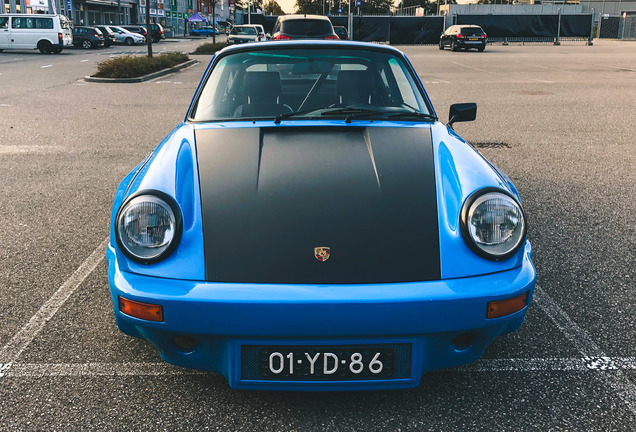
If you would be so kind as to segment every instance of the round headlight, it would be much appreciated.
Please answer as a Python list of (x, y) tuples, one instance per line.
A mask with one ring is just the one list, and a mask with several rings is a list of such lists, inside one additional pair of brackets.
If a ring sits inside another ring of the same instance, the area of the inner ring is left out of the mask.
[(153, 191), (152, 195), (146, 192), (129, 198), (122, 206), (117, 217), (116, 226), (116, 232), (118, 245), (129, 258), (146, 264), (158, 261), (168, 255), (178, 243), (181, 227), (181, 218), (178, 208), (172, 199), (167, 195)]
[(521, 207), (515, 198), (501, 191), (486, 190), (477, 192), (467, 199), (462, 210), (462, 231), (468, 244), (477, 254), (488, 259), (499, 260), (507, 258), (514, 254), (521, 247), (526, 235), (526, 227), (525, 216)]

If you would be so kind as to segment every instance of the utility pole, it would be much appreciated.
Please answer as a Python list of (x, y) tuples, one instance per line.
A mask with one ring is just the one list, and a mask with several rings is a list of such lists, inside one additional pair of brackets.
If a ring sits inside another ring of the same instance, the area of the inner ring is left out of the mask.
[(152, 28), (150, 24), (150, 0), (146, 0), (146, 18), (145, 16), (146, 23), (147, 37), (146, 35), (147, 40), (148, 52), (148, 58), (152, 58)]

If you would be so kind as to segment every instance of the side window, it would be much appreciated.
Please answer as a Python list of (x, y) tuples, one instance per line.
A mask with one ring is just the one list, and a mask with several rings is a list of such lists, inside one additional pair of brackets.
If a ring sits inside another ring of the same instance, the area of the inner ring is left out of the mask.
[(26, 28), (26, 18), (14, 17), (12, 19), (12, 27), (15, 29), (21, 29)]
[(8, 28), (8, 17), (0, 17), (0, 29), (4, 29)]
[(53, 29), (53, 20), (50, 18), (35, 18), (35, 28), (42, 29)]

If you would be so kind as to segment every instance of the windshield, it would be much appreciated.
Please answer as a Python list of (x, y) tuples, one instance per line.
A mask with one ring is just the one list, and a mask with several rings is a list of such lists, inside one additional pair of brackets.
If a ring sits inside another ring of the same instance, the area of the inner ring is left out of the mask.
[(329, 20), (314, 20), (305, 19), (301, 20), (287, 20), (282, 22), (281, 27), (281, 32), (287, 34), (313, 36), (327, 34), (332, 34), (332, 26)]
[(460, 32), (463, 34), (468, 35), (481, 35), (484, 33), (482, 29), (477, 27), (463, 27)]
[(256, 35), (256, 31), (254, 27), (234, 27), (232, 30), (232, 34), (235, 35)]
[(420, 120), (433, 114), (429, 109), (424, 95), (416, 84), (411, 70), (399, 56), (389, 52), (361, 49), (315, 48), (310, 49), (300, 48), (282, 48), (232, 53), (221, 58), (210, 73), (190, 114), (194, 121), (213, 121), (264, 118), (302, 118), (307, 119), (344, 118), (387, 119), (397, 115), (402, 120)]

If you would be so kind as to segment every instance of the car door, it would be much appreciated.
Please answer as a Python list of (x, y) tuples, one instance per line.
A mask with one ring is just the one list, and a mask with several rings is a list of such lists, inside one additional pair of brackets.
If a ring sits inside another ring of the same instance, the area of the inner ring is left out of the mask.
[(6, 49), (10, 48), (10, 38), (9, 21), (9, 17), (0, 17), (0, 49)]

